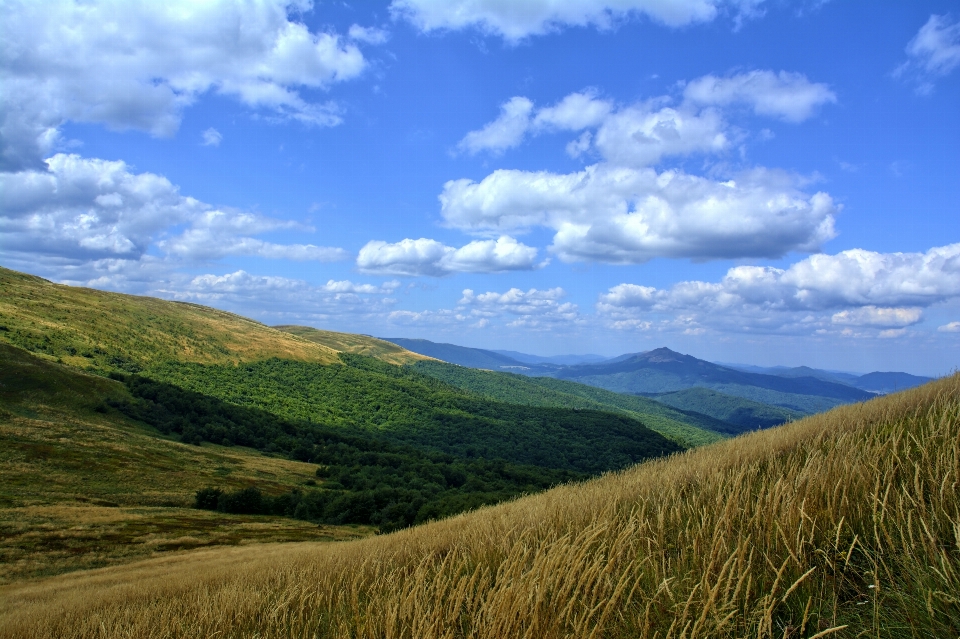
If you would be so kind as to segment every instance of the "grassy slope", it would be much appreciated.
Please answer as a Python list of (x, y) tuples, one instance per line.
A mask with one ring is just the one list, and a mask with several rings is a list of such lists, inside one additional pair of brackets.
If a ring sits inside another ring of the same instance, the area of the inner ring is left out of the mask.
[(275, 357), (327, 364), (338, 362), (337, 352), (329, 347), (308, 341), (239, 316), (207, 307), (60, 285), (0, 267), (0, 339), (35, 353), (52, 357), (76, 367), (135, 370), (155, 362), (173, 359), (209, 363), (234, 363)]
[(407, 350), (393, 343), (365, 335), (334, 332), (303, 326), (281, 325), (273, 328), (328, 347), (337, 351), (372, 357), (396, 365), (412, 364), (424, 360), (432, 360), (432, 358)]
[(149, 636), (482, 637), (810, 637), (954, 637), (960, 634), (960, 461), (960, 375), (910, 391), (846, 407), (601, 478), (392, 535), (332, 547), (310, 544), (210, 551), (0, 589), (0, 625), (9, 638), (56, 636), (67, 638)]
[(744, 431), (774, 426), (803, 417), (802, 413), (725, 394), (706, 388), (696, 387), (656, 396), (657, 401), (679, 409), (694, 411), (737, 425)]
[(697, 446), (723, 439), (722, 433), (732, 432), (730, 425), (703, 415), (693, 415), (676, 410), (646, 398), (621, 394), (573, 382), (545, 377), (532, 377), (463, 367), (436, 361), (426, 361), (415, 364), (416, 370), (463, 389), (501, 401), (531, 406), (543, 406), (603, 410), (626, 413), (639, 420), (653, 430), (685, 446)]
[(0, 342), (0, 505), (0, 582), (117, 563), (162, 552), (218, 544), (351, 538), (371, 533), (369, 528), (322, 526), (283, 518), (229, 515), (191, 509), (194, 491), (207, 484), (236, 489), (254, 484), (269, 493), (280, 494), (315, 478), (315, 465), (270, 457), (240, 447), (189, 446), (158, 437), (157, 433), (114, 412), (97, 412), (104, 398), (129, 399), (123, 384), (32, 356)]

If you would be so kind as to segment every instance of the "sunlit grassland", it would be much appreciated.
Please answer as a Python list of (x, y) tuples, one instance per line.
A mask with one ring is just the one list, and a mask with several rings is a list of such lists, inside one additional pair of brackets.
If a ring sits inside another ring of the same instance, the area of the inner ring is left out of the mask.
[(328, 347), (336, 351), (372, 357), (396, 365), (412, 364), (421, 361), (434, 361), (433, 358), (418, 354), (386, 341), (365, 335), (328, 331), (304, 326), (282, 325), (273, 328)]
[(960, 375), (918, 388), (718, 443), (590, 481), (385, 536), (342, 544), (293, 544), (209, 550), (0, 588), (0, 634), (6, 637), (649, 637), (957, 637), (960, 629)]
[(315, 480), (315, 465), (267, 456), (240, 447), (194, 446), (171, 441), (107, 408), (105, 413), (102, 397), (124, 398), (127, 392), (123, 384), (30, 357), (0, 344), (0, 357), (4, 358), (0, 388), (0, 582), (117, 563), (161, 552), (218, 544), (236, 544), (263, 541), (343, 539), (371, 534), (369, 529), (353, 527), (323, 527), (284, 518), (238, 516), (191, 509), (195, 490), (209, 485), (232, 489), (255, 485), (268, 493), (280, 494)]
[(0, 268), (0, 339), (40, 355), (44, 355), (81, 368), (101, 367), (106, 369), (127, 368), (168, 360), (223, 364), (258, 360), (274, 357), (327, 364), (339, 362), (336, 351), (324, 345), (308, 341), (239, 316), (203, 306), (60, 285), (32, 276)]

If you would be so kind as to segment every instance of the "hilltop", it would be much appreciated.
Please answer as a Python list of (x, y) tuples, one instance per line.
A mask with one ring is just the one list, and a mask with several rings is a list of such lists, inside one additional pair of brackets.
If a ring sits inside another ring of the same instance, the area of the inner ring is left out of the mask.
[(956, 636), (960, 631), (960, 554), (955, 533), (960, 521), (960, 375), (910, 391), (849, 406), (592, 480), (387, 536), (339, 544), (298, 544), (208, 551), (2, 589), (0, 622), (9, 638), (37, 637), (207, 636), (434, 637), (605, 636), (769, 637)]
[(337, 350), (268, 327), (256, 321), (205, 306), (54, 284), (44, 279), (0, 267), (0, 340), (42, 356), (47, 356), (82, 369), (96, 368), (136, 372), (154, 363), (171, 360), (216, 364), (234, 364), (273, 357), (325, 364), (338, 363)]

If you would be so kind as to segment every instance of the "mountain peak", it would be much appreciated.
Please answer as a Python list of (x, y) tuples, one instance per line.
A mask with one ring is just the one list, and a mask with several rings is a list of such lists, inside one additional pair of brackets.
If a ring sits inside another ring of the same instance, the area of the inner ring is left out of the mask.
[(692, 356), (686, 355), (673, 351), (666, 347), (662, 347), (637, 354), (636, 359), (655, 363), (676, 362), (695, 360)]

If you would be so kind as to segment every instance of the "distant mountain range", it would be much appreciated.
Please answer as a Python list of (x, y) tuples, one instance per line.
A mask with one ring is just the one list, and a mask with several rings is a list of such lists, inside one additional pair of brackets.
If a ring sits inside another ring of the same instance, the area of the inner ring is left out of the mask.
[(814, 377), (822, 380), (844, 384), (870, 392), (883, 394), (915, 387), (933, 380), (931, 377), (918, 376), (901, 372), (874, 372), (863, 375), (858, 375), (845, 372), (816, 369), (805, 366), (795, 367), (762, 367), (734, 364), (721, 364), (724, 366), (748, 372), (767, 374), (790, 378), (803, 377)]
[[(647, 396), (679, 409), (698, 412), (733, 424), (763, 427), (851, 402), (863, 401), (876, 395), (917, 386), (932, 379), (903, 373), (876, 372), (860, 375), (802, 367), (777, 367), (769, 368), (716, 364), (664, 348), (605, 359), (598, 355), (543, 357), (512, 351), (496, 351), (472, 348), (420, 339), (384, 338), (411, 351), (461, 366), (568, 380), (621, 393)], [(708, 389), (713, 392), (681, 392), (689, 389)]]

